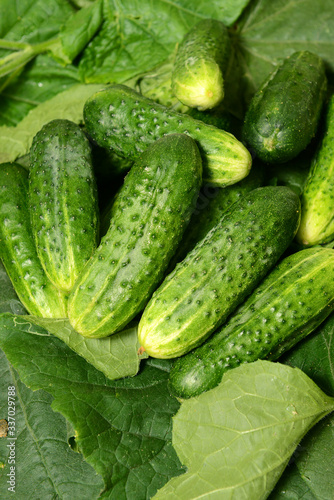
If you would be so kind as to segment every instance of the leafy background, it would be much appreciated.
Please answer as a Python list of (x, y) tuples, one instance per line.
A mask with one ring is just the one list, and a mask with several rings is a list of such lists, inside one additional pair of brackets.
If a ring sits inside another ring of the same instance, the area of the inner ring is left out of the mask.
[[(242, 117), (250, 98), (265, 77), (281, 59), (299, 49), (312, 50), (324, 58), (331, 81), (334, 68), (334, 3), (327, 0), (228, 0), (200, 1), (180, 0), (172, 3), (161, 0), (16, 0), (1, 0), (0, 5), (0, 38), (7, 41), (34, 44), (56, 41), (14, 74), (0, 79), (0, 143), (1, 161), (20, 159), (28, 152), (32, 136), (45, 122), (55, 117), (63, 117), (81, 123), (82, 107), (89, 94), (110, 82), (126, 82), (134, 87), (139, 80), (152, 79), (170, 59), (176, 45), (189, 28), (202, 18), (211, 17), (224, 21), (230, 28), (234, 48), (226, 79), (226, 108), (238, 117)], [(180, 404), (170, 396), (167, 387), (169, 363), (150, 360), (141, 361), (139, 376), (112, 381), (61, 340), (61, 330), (37, 324), (18, 316), (26, 313), (17, 298), (4, 270), (0, 267), (0, 308), (1, 316), (0, 343), (7, 356), (1, 354), (0, 363), (1, 377), (0, 418), (6, 417), (7, 407), (7, 386), (15, 383), (19, 396), (17, 402), (17, 451), (20, 456), (16, 498), (26, 500), (29, 484), (32, 498), (97, 498), (101, 492), (103, 498), (139, 500), (150, 497), (171, 478), (186, 472), (172, 446), (172, 419)], [(270, 496), (270, 500), (331, 500), (334, 489), (333, 459), (334, 441), (334, 417), (329, 416), (318, 424), (299, 445), (281, 479)], [(304, 371), (329, 395), (334, 395), (334, 320), (331, 316), (316, 334), (295, 348), (283, 361)], [(7, 499), (6, 464), (8, 453), (4, 439), (0, 441), (0, 497)], [(91, 11), (77, 22), (75, 16), (80, 8), (93, 6), (96, 18), (94, 26), (90, 25)], [(89, 27), (90, 39), (82, 39), (82, 25)], [(28, 449), (34, 449), (33, 460), (24, 459)], [(12, 53), (0, 45), (0, 58)], [(104, 17), (100, 21), (96, 12), (100, 7)], [(71, 64), (64, 63), (70, 56)]]

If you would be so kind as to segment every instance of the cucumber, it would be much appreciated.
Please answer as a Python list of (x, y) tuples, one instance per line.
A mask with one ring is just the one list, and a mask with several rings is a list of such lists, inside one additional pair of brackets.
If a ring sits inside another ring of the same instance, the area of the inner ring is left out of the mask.
[(28, 171), (17, 163), (5, 163), (0, 165), (0, 256), (9, 277), (21, 302), (30, 314), (36, 316), (54, 318), (66, 318), (66, 296), (50, 283), (42, 267), (37, 254), (32, 234), (28, 208)]
[(225, 110), (221, 110), (219, 106), (219, 108), (212, 111), (200, 111), (195, 108), (190, 108), (187, 112), (188, 115), (197, 120), (203, 121), (205, 123), (226, 131), (232, 134), (239, 139), (241, 135), (242, 120), (240, 120), (229, 112)]
[(331, 97), (327, 108), (325, 130), (322, 140), (316, 153), (312, 160), (311, 167), (304, 186), (301, 199), (302, 204), (301, 223), (296, 236), (296, 241), (303, 245), (308, 246), (327, 243), (334, 239), (334, 205), (333, 201), (334, 195), (334, 97)]
[(327, 89), (327, 81), (324, 62), (319, 56), (307, 51), (297, 51), (287, 58), (270, 75), (253, 97), (246, 113), (243, 128), (243, 139), (252, 151), (262, 160), (268, 163), (283, 163), (297, 156), (310, 142), (316, 132)]
[(169, 267), (170, 271), (174, 268), (177, 263), (183, 260), (186, 256), (195, 246), (198, 242), (202, 240), (213, 227), (218, 224), (224, 213), (229, 207), (247, 193), (263, 184), (264, 180), (264, 170), (262, 165), (257, 164), (253, 166), (248, 176), (244, 179), (233, 185), (223, 188), (213, 187), (209, 185), (203, 186), (200, 191), (196, 206), (181, 242), (175, 254), (172, 259)]
[(251, 167), (251, 155), (241, 142), (229, 133), (194, 119), (186, 114), (180, 113), (156, 103), (124, 85), (112, 85), (107, 88), (96, 93), (87, 100), (84, 106), (84, 117), (86, 128), (93, 141), (102, 147), (115, 151), (121, 156), (135, 159), (139, 157), (148, 145), (167, 134), (176, 133), (188, 134), (196, 141), (201, 153), (203, 165), (203, 182), (224, 187), (239, 181), (248, 175)]
[(37, 252), (47, 276), (59, 289), (69, 292), (83, 267), (87, 261), (92, 255), (97, 245), (98, 225), (98, 209), (96, 184), (92, 165), (91, 150), (88, 140), (78, 125), (68, 120), (57, 119), (46, 124), (34, 137), (30, 153), (29, 188), (29, 206), (31, 217), (32, 229), (36, 244)]
[(300, 217), (300, 198), (289, 188), (282, 186), (267, 186), (255, 189), (233, 204), (219, 222), (174, 269), (155, 292), (145, 309), (139, 323), (139, 342), (148, 355), (158, 358), (173, 358), (184, 354), (200, 344), (216, 329), (217, 329), (269, 271), (292, 241), (298, 228)]
[(221, 328), (216, 331), (203, 345), (175, 361), (170, 373), (169, 386), (172, 393), (178, 397), (185, 398), (193, 397), (218, 385), (226, 371), (243, 363), (264, 359), (275, 360), (314, 330), (334, 310), (334, 249), (315, 247), (297, 252), (283, 259), (252, 293)]
[(85, 267), (69, 297), (68, 315), (72, 326), (81, 334), (88, 337), (105, 337), (121, 329), (143, 309), (154, 290), (162, 279), (169, 261), (181, 239), (189, 220), (199, 192), (202, 168), (199, 150), (194, 140), (185, 134), (171, 134), (160, 139), (146, 149), (127, 175), (123, 185), (116, 196), (111, 215), (111, 224), (94, 255)]
[(218, 105), (224, 99), (224, 74), (229, 60), (231, 49), (231, 43), (227, 27), (220, 21), (213, 19), (203, 19), (196, 24), (184, 37), (180, 43), (175, 57), (174, 66), (172, 74), (172, 90), (174, 94), (184, 105), (202, 110), (211, 109)]

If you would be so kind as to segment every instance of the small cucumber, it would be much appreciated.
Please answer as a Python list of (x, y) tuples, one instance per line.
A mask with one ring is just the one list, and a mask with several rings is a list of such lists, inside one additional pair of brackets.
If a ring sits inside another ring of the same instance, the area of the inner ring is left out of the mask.
[(184, 354), (203, 342), (214, 330), (218, 328), (270, 270), (292, 241), (297, 231), (300, 219), (300, 204), (299, 197), (287, 187), (266, 186), (255, 189), (244, 196), (230, 207), (219, 222), (174, 269), (155, 292), (144, 311), (139, 324), (139, 342), (148, 355), (158, 358), (172, 358)]
[(116, 196), (111, 215), (111, 222), (107, 234), (103, 237), (97, 250), (84, 269), (69, 297), (68, 315), (72, 326), (82, 335), (90, 337), (105, 337), (121, 329), (143, 309), (151, 295), (162, 279), (169, 262), (179, 243), (190, 218), (200, 188), (202, 168), (200, 153), (194, 140), (183, 134), (171, 134), (157, 141), (146, 149), (127, 175), (123, 185)]
[(57, 119), (45, 124), (34, 138), (30, 153), (29, 188), (29, 206), (31, 217), (32, 229), (36, 244), (38, 254), (44, 269), (49, 278), (59, 289), (69, 292), (83, 267), (94, 251), (97, 245), (98, 219), (97, 188), (93, 171), (90, 146), (88, 140), (78, 125), (68, 120)]
[(86, 101), (84, 108), (84, 119), (87, 130), (93, 141), (102, 147), (113, 150), (121, 156), (135, 159), (139, 157), (148, 145), (167, 134), (178, 133), (183, 133), (191, 136), (197, 143), (201, 153), (203, 165), (203, 182), (224, 187), (239, 181), (248, 175), (251, 167), (251, 155), (241, 142), (229, 133), (194, 119), (189, 115), (180, 113), (156, 103), (124, 85), (113, 85), (97, 93)]
[(251, 171), (247, 177), (241, 181), (225, 188), (213, 187), (209, 185), (205, 185), (201, 188), (194, 212), (180, 244), (175, 254), (172, 259), (169, 267), (170, 271), (174, 268), (177, 263), (183, 260), (186, 256), (195, 246), (200, 241), (205, 238), (207, 234), (221, 219), (224, 213), (232, 204), (236, 202), (243, 196), (252, 190), (263, 185), (264, 179), (264, 170), (261, 165), (257, 164), (252, 167)]
[(184, 37), (180, 43), (175, 57), (174, 66), (172, 74), (172, 90), (174, 94), (184, 105), (204, 110), (213, 108), (219, 104), (224, 98), (224, 74), (229, 60), (231, 49), (231, 43), (227, 27), (220, 21), (212, 19), (203, 19), (196, 24)]
[(63, 293), (56, 288), (48, 279), (42, 267), (37, 254), (32, 234), (28, 208), (28, 173), (21, 165), (14, 163), (5, 163), (0, 165), (0, 255), (5, 268), (20, 300), (24, 306), (31, 315), (53, 318), (66, 318), (66, 299)]
[(319, 244), (328, 243), (334, 239), (334, 97), (331, 97), (327, 110), (325, 132), (315, 156), (313, 157), (310, 170), (306, 180), (301, 199), (302, 204), (301, 219), (301, 223), (295, 239), (301, 244), (309, 246)]
[(175, 361), (170, 374), (169, 384), (171, 392), (178, 397), (185, 398), (193, 397), (218, 385), (226, 371), (243, 363), (264, 359), (275, 360), (314, 330), (334, 310), (334, 250), (318, 247), (299, 251), (283, 259), (252, 293), (221, 328), (216, 331), (203, 345)]
[(262, 160), (269, 163), (282, 163), (293, 158), (307, 146), (316, 132), (327, 89), (327, 81), (324, 62), (319, 56), (307, 51), (299, 51), (286, 58), (268, 78), (252, 98), (249, 108), (246, 113), (243, 129), (243, 138), (250, 148)]

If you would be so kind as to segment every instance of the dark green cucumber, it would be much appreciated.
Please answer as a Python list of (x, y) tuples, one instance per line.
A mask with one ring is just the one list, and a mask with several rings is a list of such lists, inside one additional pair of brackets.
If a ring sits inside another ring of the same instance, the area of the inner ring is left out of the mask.
[(262, 160), (269, 163), (281, 163), (292, 159), (308, 145), (316, 132), (326, 93), (327, 85), (324, 62), (319, 56), (307, 51), (300, 51), (294, 53), (283, 62), (267, 79), (253, 97), (246, 113), (243, 129), (243, 138), (250, 148)]
[(37, 254), (31, 228), (28, 207), (28, 172), (21, 166), (15, 163), (5, 163), (0, 165), (0, 256), (6, 270), (12, 282), (19, 299), (30, 314), (36, 316), (61, 318), (66, 317), (66, 297), (48, 279), (42, 267)]
[(213, 19), (203, 19), (196, 24), (184, 37), (180, 43), (175, 57), (174, 66), (172, 74), (172, 90), (175, 96), (186, 106), (197, 108), (201, 110), (210, 109), (218, 105), (224, 99), (224, 74), (229, 60), (231, 49), (231, 43), (227, 27), (220, 21)]
[(97, 245), (98, 221), (98, 209), (96, 184), (92, 166), (91, 151), (88, 140), (78, 125), (68, 120), (59, 119), (50, 122), (43, 126), (34, 138), (30, 153), (29, 190), (29, 204), (33, 234), (35, 239), (38, 254), (46, 273), (51, 281), (58, 287), (66, 292), (70, 291), (82, 268), (93, 253)]
[(218, 385), (226, 371), (243, 363), (264, 359), (275, 360), (314, 330), (334, 310), (334, 250), (318, 247), (301, 251), (284, 258), (252, 293), (221, 328), (214, 333), (203, 345), (175, 361), (170, 374), (169, 384), (171, 392), (178, 397), (185, 398), (193, 397)]
[(301, 199), (302, 203), (301, 221), (296, 240), (303, 245), (311, 246), (312, 245), (328, 243), (334, 239), (334, 97), (332, 97), (328, 105), (326, 119), (325, 132), (316, 154), (313, 158), (310, 170), (306, 180)]
[(253, 166), (248, 176), (240, 182), (224, 188), (213, 187), (209, 185), (205, 185), (201, 188), (194, 212), (177, 251), (172, 259), (169, 267), (170, 271), (174, 268), (177, 263), (184, 259), (189, 252), (193, 249), (198, 242), (202, 240), (213, 227), (218, 224), (224, 213), (232, 204), (236, 202), (243, 196), (252, 190), (263, 185), (264, 179), (264, 173), (262, 165)]
[(214, 330), (218, 328), (270, 270), (292, 241), (297, 231), (300, 219), (300, 204), (299, 197), (287, 187), (266, 186), (255, 189), (233, 204), (220, 221), (207, 235), (165, 279), (161, 286), (156, 290), (144, 311), (139, 324), (139, 342), (150, 356), (160, 358), (172, 358), (184, 354), (203, 342)]
[(139, 158), (126, 177), (122, 187), (116, 196), (111, 215), (111, 224), (94, 255), (87, 264), (69, 297), (69, 318), (72, 325), (82, 335), (92, 337), (105, 337), (121, 329), (144, 308), (151, 295), (162, 279), (169, 262), (179, 243), (189, 220), (197, 198), (201, 180), (201, 157), (195, 141), (185, 134), (171, 134), (155, 142)]
[(84, 107), (84, 118), (87, 130), (93, 141), (102, 147), (115, 151), (121, 156), (135, 159), (139, 157), (148, 145), (167, 134), (176, 133), (183, 133), (189, 135), (196, 141), (201, 153), (203, 165), (203, 182), (208, 182), (222, 187), (235, 183), (247, 176), (251, 167), (251, 155), (241, 142), (236, 139), (233, 135), (197, 120), (186, 114), (176, 112), (145, 97), (123, 85), (113, 85), (99, 92), (88, 99)]

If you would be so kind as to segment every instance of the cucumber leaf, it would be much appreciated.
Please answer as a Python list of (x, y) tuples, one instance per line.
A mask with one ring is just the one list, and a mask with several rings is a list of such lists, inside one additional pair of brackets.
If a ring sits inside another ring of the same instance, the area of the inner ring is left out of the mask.
[(56, 118), (68, 119), (78, 123), (82, 123), (83, 117), (83, 106), (88, 97), (97, 91), (101, 89), (101, 85), (94, 85), (76, 84), (63, 92), (59, 93), (52, 98), (40, 104), (30, 111), (26, 117), (15, 127), (4, 126), (0, 127), (0, 162), (10, 162), (28, 153), (34, 136), (41, 128), (46, 123)]
[[(171, 363), (162, 360), (151, 365), (149, 360), (145, 360), (138, 376), (115, 381), (108, 380), (103, 374), (72, 351), (62, 342), (55, 338), (50, 343), (50, 338), (41, 327), (33, 327), (42, 335), (34, 335), (35, 342), (28, 341), (22, 317), (18, 325), (10, 314), (1, 314), (0, 345), (10, 362), (18, 372), (22, 382), (33, 390), (44, 390), (53, 396), (52, 409), (59, 412), (68, 420), (75, 431), (76, 446), (88, 463), (104, 478), (105, 492), (102, 497), (117, 500), (132, 498), (140, 500), (152, 497), (158, 489), (172, 477), (182, 473), (183, 469), (172, 445), (171, 440), (172, 417), (179, 407), (179, 402), (168, 393), (167, 382)], [(39, 486), (36, 481), (37, 492)]]
[(283, 364), (266, 361), (257, 361), (253, 363), (243, 365), (227, 373), (218, 387), (197, 397), (184, 401), (173, 420), (173, 444), (182, 463), (188, 467), (187, 474), (172, 479), (160, 490), (154, 498), (192, 500), (210, 496), (222, 499), (239, 498), (266, 498), (272, 490), (286, 466), (298, 443), (311, 428), (323, 417), (334, 410), (334, 399), (325, 395), (310, 378), (300, 370)]
[[(67, 319), (53, 319), (24, 316), (20, 324), (21, 318), (14, 317), (13, 320), (22, 330), (26, 330), (29, 335), (41, 335), (42, 333), (34, 331), (33, 325), (38, 325), (45, 329), (45, 334), (51, 333), (62, 341), (74, 351), (99, 370), (108, 378), (112, 380), (135, 375), (138, 373), (140, 361), (144, 356), (139, 357), (137, 353), (140, 346), (137, 333), (137, 324), (133, 323), (120, 332), (109, 337), (101, 339), (85, 338), (74, 330)], [(30, 342), (27, 338), (25, 342)]]
[[(7, 435), (0, 438), (0, 497), (7, 500), (13, 496), (18, 499), (52, 498), (92, 500), (98, 498), (99, 494), (103, 487), (103, 482), (90, 465), (85, 462), (82, 456), (71, 449), (68, 443), (66, 421), (59, 413), (55, 413), (51, 408), (52, 397), (45, 391), (31, 391), (20, 380), (17, 373), (8, 362), (1, 350), (0, 353), (0, 418), (9, 420)], [(8, 401), (13, 404), (10, 417), (8, 413)], [(15, 467), (15, 473), (12, 477), (7, 475), (11, 471), (10, 467)], [(15, 397), (13, 391), (9, 392), (8, 388), (15, 387)], [(7, 482), (12, 479), (14, 486)]]

